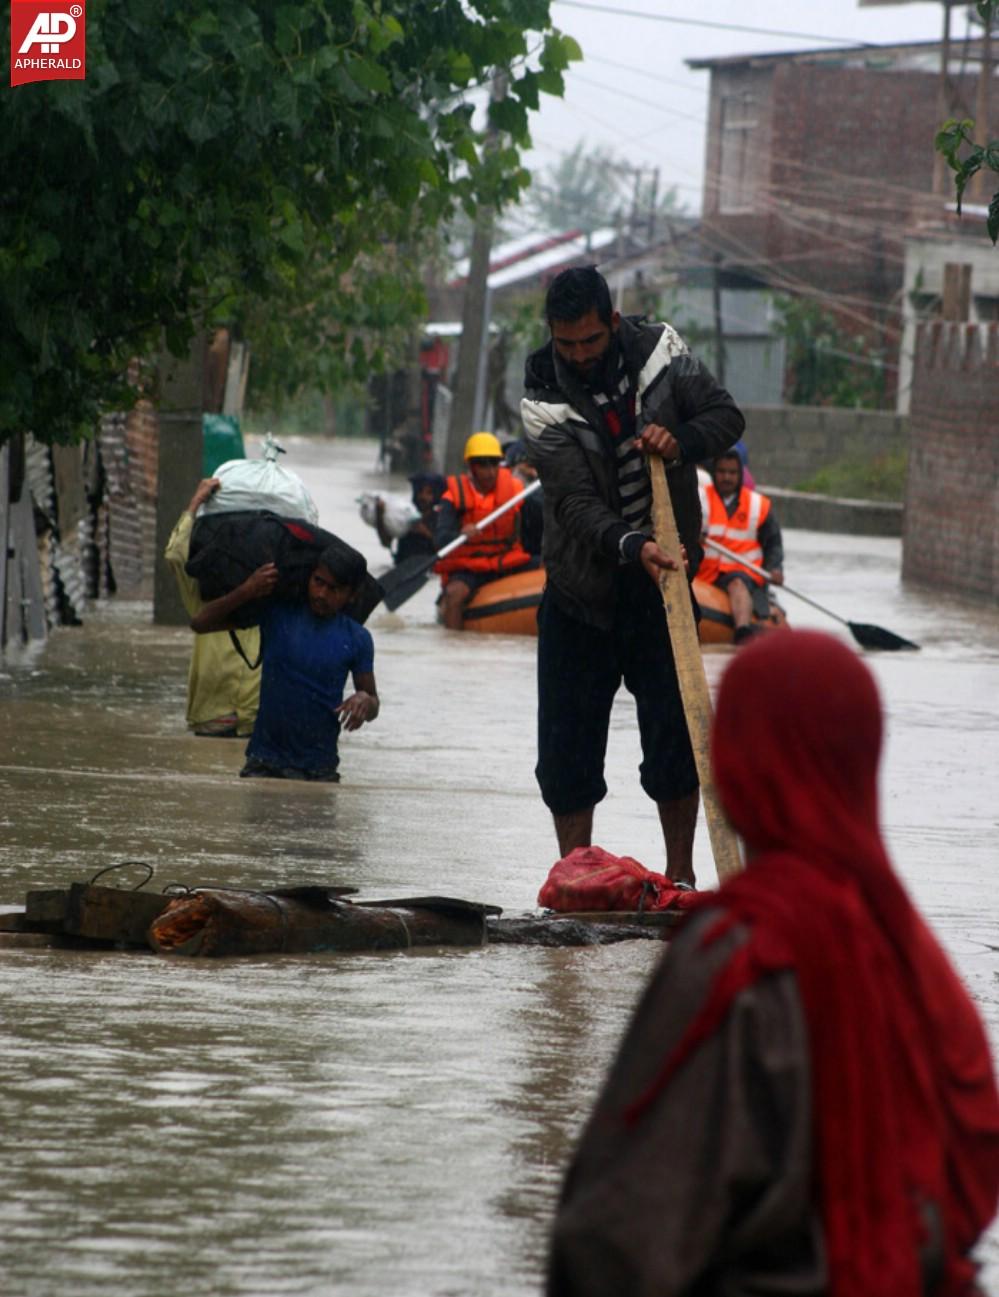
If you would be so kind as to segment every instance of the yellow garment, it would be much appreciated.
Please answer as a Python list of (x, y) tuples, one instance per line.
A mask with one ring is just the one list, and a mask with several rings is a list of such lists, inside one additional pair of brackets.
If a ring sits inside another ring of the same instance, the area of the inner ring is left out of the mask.
[[(237, 734), (244, 736), (251, 734), (259, 703), (260, 670), (251, 671), (232, 645), (228, 631), (195, 635), (188, 677), (187, 723), (193, 728), (234, 713), (237, 718)], [(189, 615), (193, 616), (203, 605), (197, 582), (185, 572), (194, 518), (185, 510), (174, 528), (163, 556), (174, 571), (182, 601)], [(249, 661), (256, 661), (259, 655), (259, 630), (255, 627), (236, 632)]]

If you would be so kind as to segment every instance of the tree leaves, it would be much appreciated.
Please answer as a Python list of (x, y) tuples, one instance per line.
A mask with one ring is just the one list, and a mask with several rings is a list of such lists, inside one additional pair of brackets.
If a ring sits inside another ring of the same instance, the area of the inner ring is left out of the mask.
[(362, 57), (357, 57), (349, 60), (346, 66), (349, 76), (362, 88), (378, 94), (389, 94), (392, 89), (392, 81), (385, 68), (379, 64)]
[[(7, 97), (0, 145), (0, 438), (29, 427), (42, 439), (69, 440), (93, 424), (102, 402), (116, 395), (127, 359), (165, 344), (181, 352), (202, 325), (219, 319), (248, 331), (256, 353), (284, 357), (288, 376), (318, 367), (322, 382), (347, 381), (391, 349), (392, 339), (424, 307), (415, 250), (457, 204), (509, 201), (525, 183), (517, 149), (542, 92), (561, 92), (561, 75), (579, 47), (549, 26), (549, 0), (284, 0), (173, 0), (91, 0), (86, 82), (21, 86)], [(496, 68), (506, 69), (510, 97), (491, 114), (508, 143), (485, 151), (464, 90), (486, 84)], [(540, 50), (528, 57), (531, 31), (542, 34)]]
[[(955, 187), (957, 211), (961, 215), (963, 199), (968, 183), (983, 168), (999, 173), (999, 140), (994, 140), (985, 146), (974, 144), (971, 134), (975, 124), (971, 119), (948, 119), (935, 136), (935, 147), (943, 156), (955, 174)], [(987, 229), (994, 246), (999, 237), (999, 190), (990, 202), (987, 220)], [(962, 159), (961, 150), (966, 145), (969, 150)]]

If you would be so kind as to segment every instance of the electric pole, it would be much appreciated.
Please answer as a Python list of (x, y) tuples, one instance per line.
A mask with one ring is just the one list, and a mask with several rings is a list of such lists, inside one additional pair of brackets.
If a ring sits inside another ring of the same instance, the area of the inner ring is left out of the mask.
[[(480, 204), (476, 216), (462, 310), (462, 329), (443, 469), (446, 474), (459, 472), (463, 462), (463, 447), (468, 436), (475, 430), (475, 421), (481, 417), (485, 370), (483, 350), (488, 344), (489, 293), (488, 276), (495, 214), (492, 206)], [(498, 69), (493, 75), (491, 97), (494, 102), (502, 99), (506, 92), (506, 75)], [(484, 146), (485, 151), (495, 148), (498, 142), (498, 132), (490, 126)]]

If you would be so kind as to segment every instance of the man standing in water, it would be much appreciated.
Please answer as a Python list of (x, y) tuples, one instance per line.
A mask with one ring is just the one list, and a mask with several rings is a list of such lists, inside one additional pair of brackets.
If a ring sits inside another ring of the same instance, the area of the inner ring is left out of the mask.
[(745, 421), (729, 394), (719, 386), (670, 326), (621, 317), (612, 305), (607, 283), (593, 266), (563, 271), (551, 282), (544, 307), (551, 340), (527, 359), (522, 415), (530, 460), (543, 482), (546, 589), (539, 612), (538, 679), (539, 699), (537, 776), (544, 801), (552, 813), (561, 855), (591, 843), (594, 807), (607, 793), (603, 771), (611, 707), (622, 680), (635, 698), (642, 743), (641, 785), (657, 806), (666, 848), (666, 873), (676, 882), (694, 885), (692, 850), (699, 798), (698, 781), (658, 586), (659, 574), (676, 566), (651, 536), (652, 491), (645, 455), (664, 458), (677, 525), (693, 576), (701, 556), (696, 464), (730, 447), (742, 433)]

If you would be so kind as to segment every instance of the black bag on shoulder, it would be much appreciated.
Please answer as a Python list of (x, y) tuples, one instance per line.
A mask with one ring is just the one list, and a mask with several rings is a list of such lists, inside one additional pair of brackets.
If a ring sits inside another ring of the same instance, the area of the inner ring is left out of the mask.
[[(303, 519), (285, 518), (268, 511), (250, 512), (210, 512), (195, 519), (185, 571), (198, 582), (202, 599), (207, 602), (232, 591), (263, 564), (274, 561), (278, 569), (278, 581), (273, 594), (266, 599), (252, 601), (238, 608), (232, 618), (241, 628), (258, 624), (263, 607), (272, 599), (288, 602), (306, 602), (309, 577), (323, 551), (330, 547), (351, 548), (332, 533)], [(382, 597), (381, 587), (372, 575), (367, 572), (359, 590), (343, 611), (362, 625)]]

